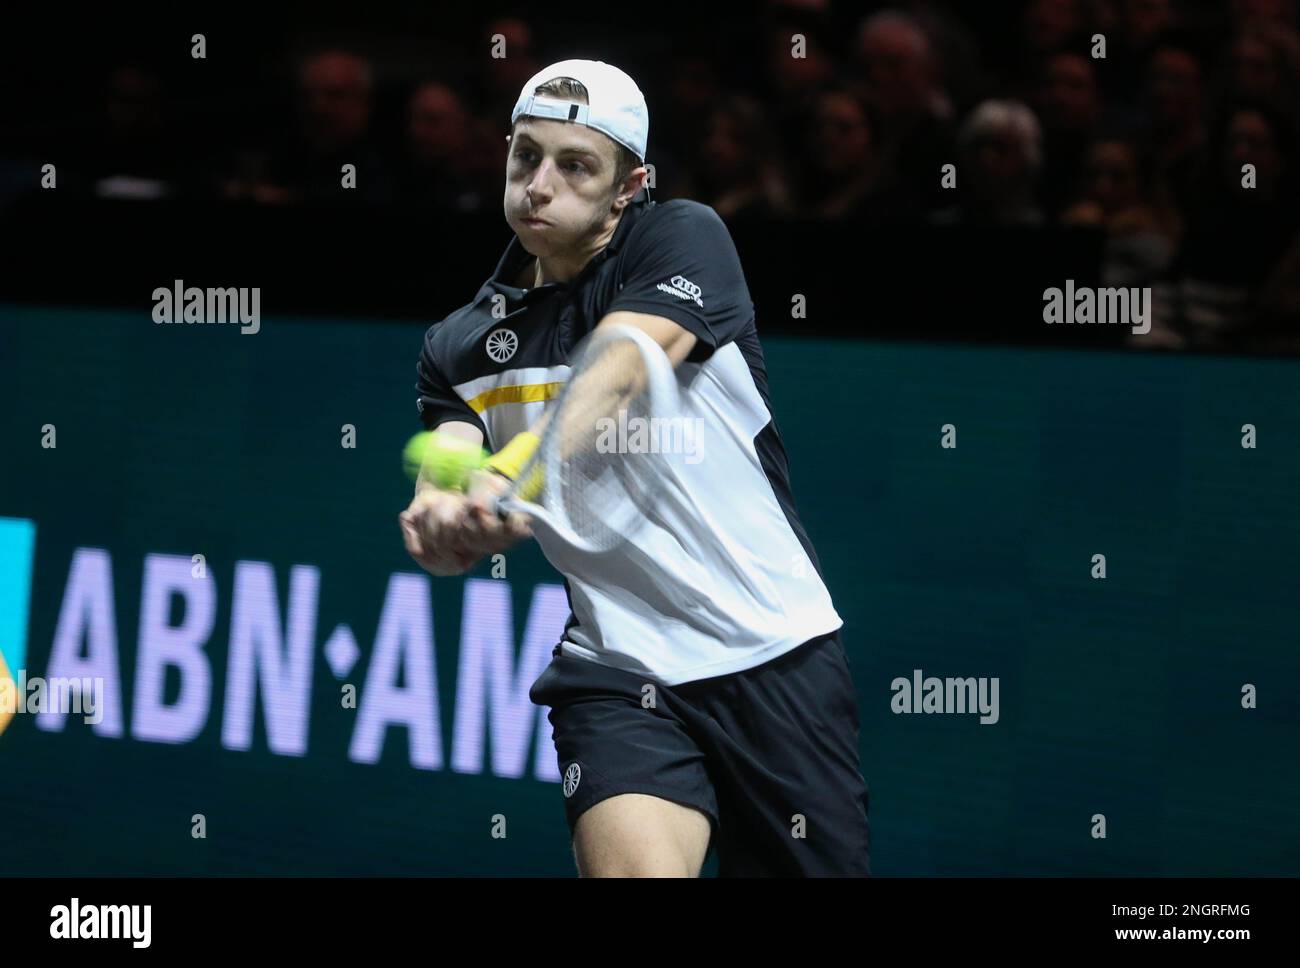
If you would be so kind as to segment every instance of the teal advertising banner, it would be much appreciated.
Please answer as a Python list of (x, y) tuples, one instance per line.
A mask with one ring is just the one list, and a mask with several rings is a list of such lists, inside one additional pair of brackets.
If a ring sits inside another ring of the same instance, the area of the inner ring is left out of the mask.
[[(15, 713), (0, 739), (0, 874), (574, 874), (548, 722), (526, 697), (568, 614), (559, 577), (531, 545), (458, 579), (428, 577), (403, 552), (396, 517), (409, 498), (400, 449), (419, 427), (413, 383), (423, 323), (276, 317), (268, 293), (259, 327), (158, 325), (149, 313), (0, 306), (0, 651), (10, 669)], [(875, 871), (880, 874), (1299, 875), (1300, 623), (1300, 361), (1134, 353), (774, 339), (764, 341), (776, 417), (790, 452), (794, 492), (841, 616), (861, 706), (863, 771), (870, 787)], [(938, 712), (929, 699), (966, 680), (978, 683), (979, 707)]]

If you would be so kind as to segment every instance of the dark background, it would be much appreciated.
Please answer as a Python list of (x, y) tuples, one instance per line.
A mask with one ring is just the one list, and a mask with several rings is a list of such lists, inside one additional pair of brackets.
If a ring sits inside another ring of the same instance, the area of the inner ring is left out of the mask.
[[(862, 712), (862, 769), (871, 788), (875, 871), (884, 874), (1300, 874), (1296, 612), (1298, 396), (1295, 5), (1287, 1), (902, 3), (929, 41), (921, 62), (858, 49), (859, 24), (882, 4), (567, 6), (312, 3), (6, 11), (0, 83), (0, 516), (35, 524), (30, 608), (22, 650), (30, 675), (46, 669), (77, 552), (108, 553), (124, 703), (130, 723), (145, 556), (207, 554), (217, 591), (217, 620), (206, 650), (220, 698), (227, 664), (234, 577), (239, 562), (268, 562), (283, 600), (295, 564), (320, 569), (319, 631), (350, 624), (367, 670), (391, 576), (419, 575), (433, 610), (441, 727), (449, 752), (457, 690), (465, 581), (426, 579), (403, 554), (394, 518), (410, 495), (397, 455), (419, 424), (411, 400), (423, 330), (472, 297), (510, 239), (500, 206), (511, 91), (487, 39), (501, 17), (539, 65), (579, 55), (625, 67), (647, 93), (656, 198), (695, 197), (725, 211), (753, 294), (797, 500), (842, 616)], [(389, 730), (378, 764), (348, 759), (354, 714), (343, 710), (316, 638), (308, 755), (271, 753), (260, 710), (250, 750), (223, 747), (219, 699), (198, 737), (178, 745), (102, 736), (76, 721), (53, 733), (18, 715), (0, 741), (0, 874), (572, 874), (558, 785), (544, 779), (414, 768), (404, 729)], [(1055, 328), (1042, 324), (1043, 290), (1067, 281), (1152, 287), (1160, 324), (1149, 338), (1119, 326)], [(151, 292), (174, 281), (262, 289), (263, 331), (153, 324)], [(890, 681), (917, 668), (936, 676), (1000, 676), (1002, 720), (893, 714)], [(343, 48), (369, 63), (374, 86), (312, 103), (295, 67), (303, 54)], [(559, 580), (533, 548), (510, 554), (511, 626), (518, 648), (537, 587)], [(797, 29), (815, 40), (812, 67), (763, 55)], [(443, 83), (419, 139), (411, 134), (410, 98), (428, 78)], [(1269, 168), (1262, 190), (1246, 195), (1230, 173), (1243, 156)], [(361, 111), (357, 136), (323, 148), (311, 133)], [(337, 160), (363, 157), (356, 193), (338, 190)], [(1107, 64), (1089, 63), (1087, 37), (1100, 28), (1111, 41)], [(936, 193), (938, 160), (959, 164), (957, 192)], [(897, 74), (932, 84), (924, 106), (911, 105)], [(974, 124), (985, 101), (1020, 105)], [(189, 58), (192, 33), (207, 35), (207, 60)], [(58, 165), (58, 189), (38, 187), (44, 163)], [(1109, 579), (1088, 577), (1095, 553), (1108, 555)], [(957, 450), (937, 446), (944, 423), (958, 426)], [(209, 817), (208, 840), (189, 836), (194, 812)], [(339, 448), (341, 424), (358, 427), (358, 448)], [(504, 842), (487, 834), (495, 813), (510, 818)], [(1259, 687), (1259, 709), (1240, 707), (1244, 683)], [(1245, 423), (1259, 428), (1259, 448), (1240, 447)], [(1093, 814), (1107, 815), (1108, 838), (1090, 836)], [(48, 423), (59, 427), (56, 450), (38, 445)], [(790, 315), (793, 295), (807, 297), (807, 318)], [(531, 714), (505, 728), (535, 730)]]
[[(635, 11), (607, 3), (561, 10), (535, 5), (350, 4), (202, 5), (166, 12), (124, 4), (9, 14), (3, 63), (0, 209), (6, 224), (0, 294), (19, 301), (130, 305), (162, 275), (200, 285), (258, 284), (276, 309), (438, 319), (472, 295), (510, 236), (500, 211), (508, 115), (522, 80), (545, 63), (578, 55), (624, 66), (647, 92), (656, 198), (692, 197), (716, 206), (733, 229), (765, 332), (928, 338), (1293, 353), (1300, 338), (1300, 203), (1295, 131), (1300, 52), (1294, 0), (1010, 0), (883, 3), (773, 2), (711, 7), (668, 1)], [(1157, 331), (1129, 339), (1124, 327), (1056, 328), (1042, 324), (1042, 290), (1065, 282), (1152, 287)], [(304, 63), (332, 51), (332, 70), (319, 77), (299, 73)], [(1257, 164), (1260, 185), (1249, 192), (1239, 186), (1241, 162)], [(339, 188), (341, 162), (359, 165), (356, 190)], [(957, 189), (939, 188), (939, 165), (957, 164)], [(57, 165), (58, 189), (37, 188), (45, 163)], [(206, 35), (207, 59), (190, 58), (190, 36)], [(805, 35), (807, 58), (789, 57), (792, 34)], [(1090, 57), (1093, 34), (1107, 37), (1106, 59)], [(807, 318), (791, 318), (793, 294), (807, 297)], [(508, 38), (505, 59), (490, 57), (494, 33)], [(896, 22), (861, 33), (883, 11)]]

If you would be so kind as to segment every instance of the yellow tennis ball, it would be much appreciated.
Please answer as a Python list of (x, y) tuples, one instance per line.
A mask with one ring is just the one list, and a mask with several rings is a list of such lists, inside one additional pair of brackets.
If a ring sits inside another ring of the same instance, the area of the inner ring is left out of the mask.
[(434, 431), (418, 433), (409, 440), (403, 451), (403, 463), (406, 474), (414, 482), (423, 467), (428, 477), (437, 487), (445, 489), (466, 490), (470, 473), (481, 466), (488, 455), (487, 451), (479, 445), (444, 432)]

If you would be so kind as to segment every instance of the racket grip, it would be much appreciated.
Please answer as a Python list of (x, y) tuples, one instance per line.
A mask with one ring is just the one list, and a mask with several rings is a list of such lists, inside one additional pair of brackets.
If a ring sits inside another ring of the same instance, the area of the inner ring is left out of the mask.
[(528, 431), (524, 431), (515, 435), (501, 450), (487, 458), (483, 466), (490, 470), (495, 470), (511, 480), (516, 480), (540, 443), (538, 436)]

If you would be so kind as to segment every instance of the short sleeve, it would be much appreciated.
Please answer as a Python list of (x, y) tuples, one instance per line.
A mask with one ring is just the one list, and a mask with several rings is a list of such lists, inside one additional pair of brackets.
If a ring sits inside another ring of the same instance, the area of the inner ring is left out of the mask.
[(688, 360), (696, 363), (707, 359), (715, 350), (738, 337), (753, 320), (753, 306), (735, 245), (725, 224), (711, 207), (694, 201), (674, 200), (652, 210), (630, 235), (620, 270), (619, 287), (605, 312), (626, 311), (657, 315), (673, 320), (698, 338)]
[(431, 327), (426, 333), (421, 352), (417, 364), (417, 409), (426, 428), (432, 430), (442, 423), (455, 420), (467, 422), (479, 427), (487, 440), (487, 431), (480, 417), (454, 390), (438, 364), (434, 332), (437, 327)]

